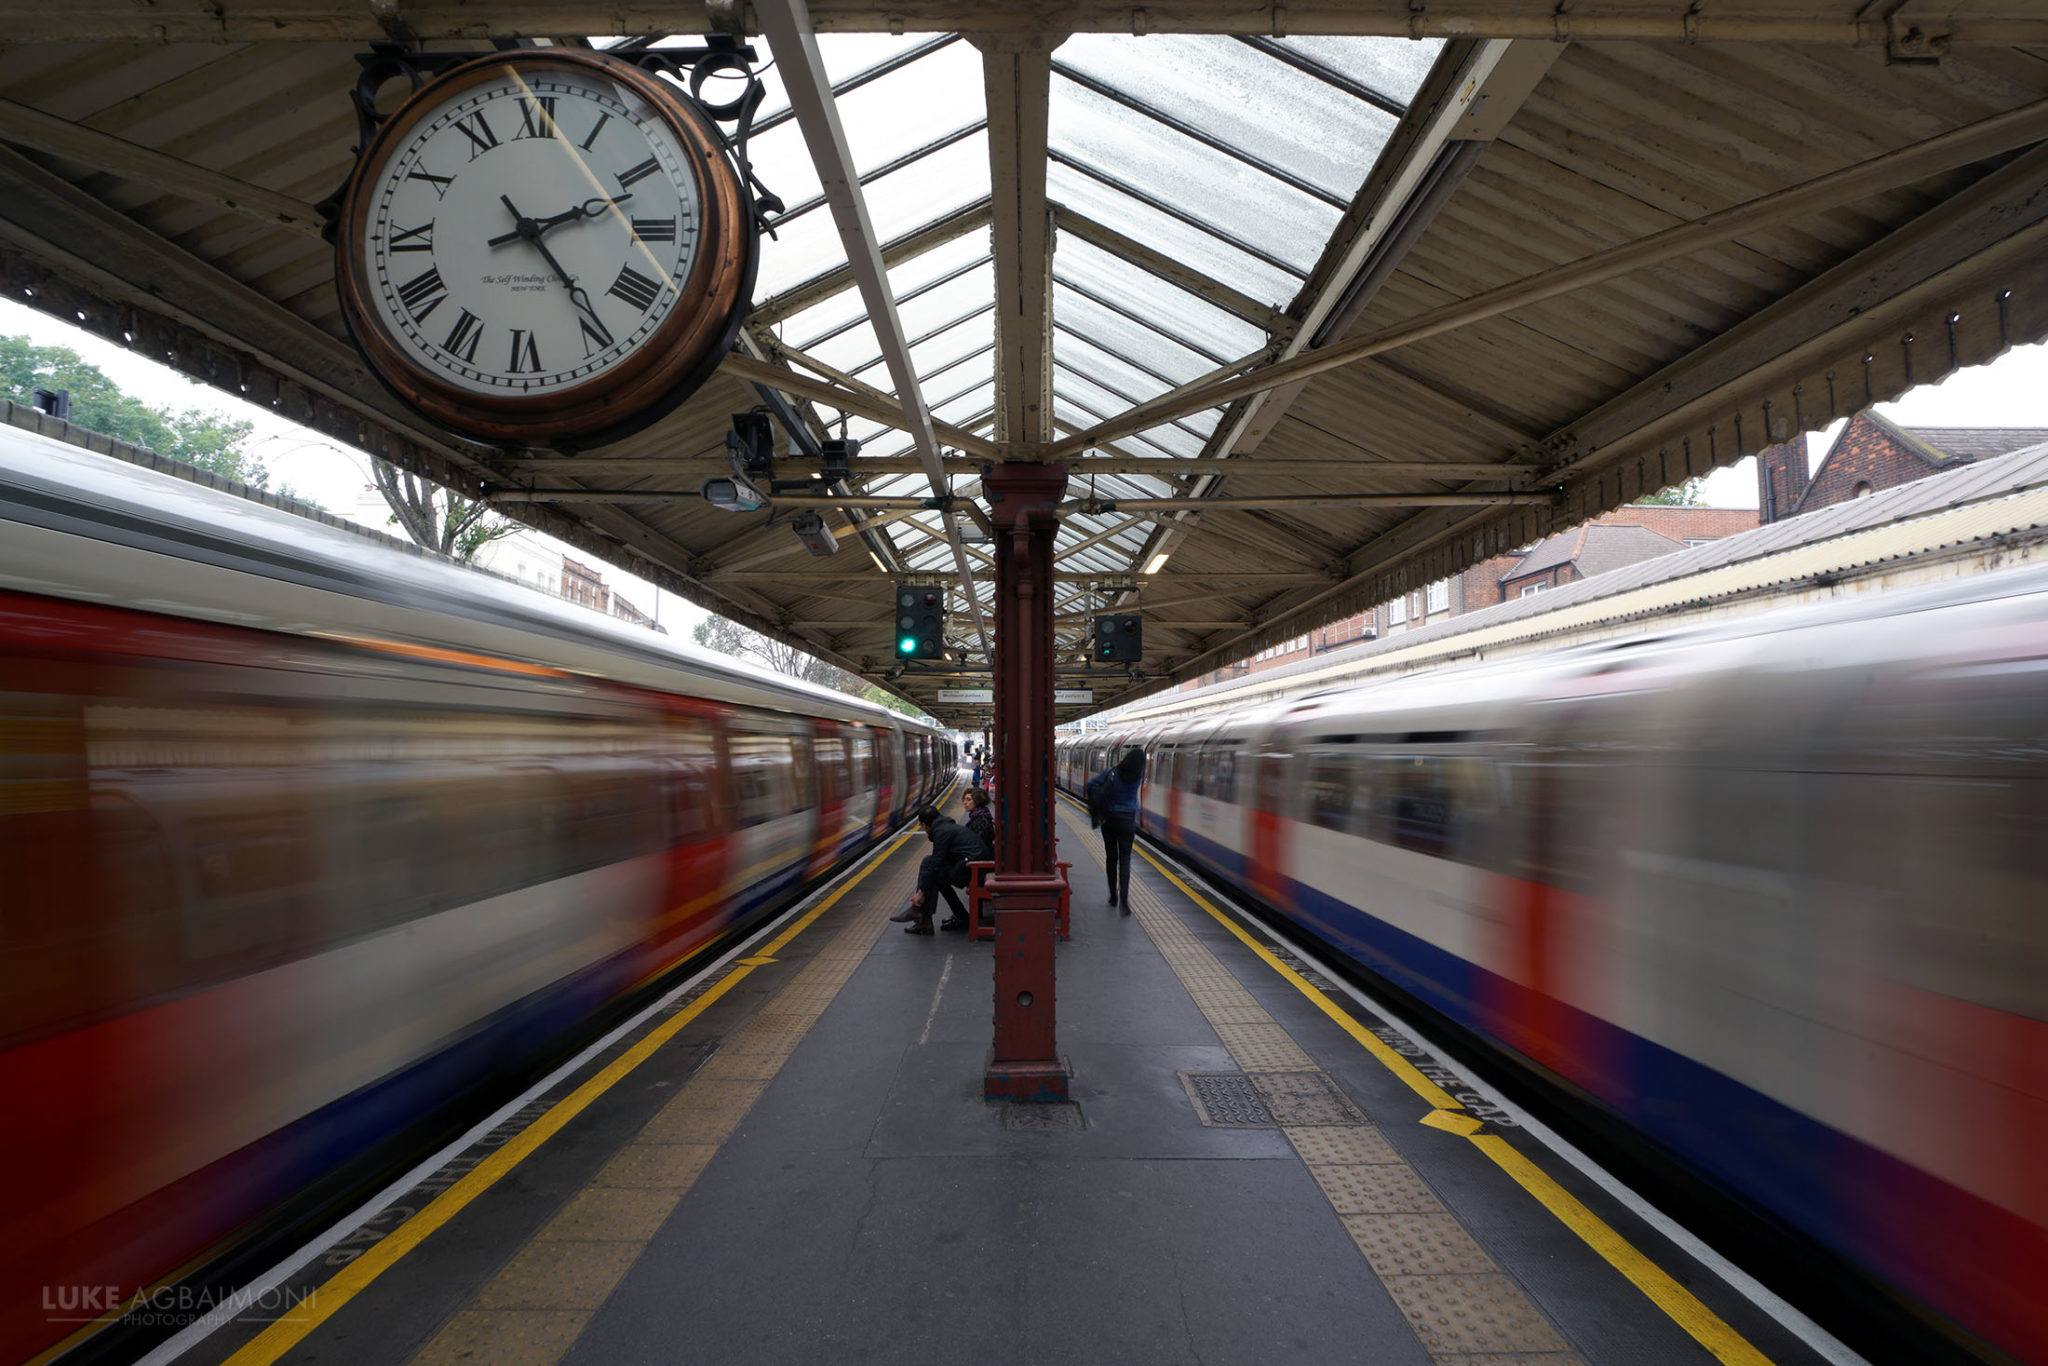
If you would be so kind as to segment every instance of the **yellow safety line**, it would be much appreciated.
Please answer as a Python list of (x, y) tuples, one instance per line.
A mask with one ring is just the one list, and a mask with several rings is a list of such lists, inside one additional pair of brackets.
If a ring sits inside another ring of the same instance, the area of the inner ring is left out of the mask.
[(1655, 1305), (1726, 1366), (1772, 1366), (1772, 1362), (1746, 1339), (1504, 1139), (1494, 1134), (1474, 1133), (1467, 1138), (1605, 1260), (1640, 1289)]
[[(306, 1337), (415, 1247), (503, 1177), (597, 1099), (660, 1049), (666, 1042), (756, 968), (743, 959), (704, 994), (654, 1030), (556, 1105), (428, 1205), (313, 1291), (289, 1320), (277, 1320), (230, 1358), (225, 1366), (268, 1366)], [(890, 857), (915, 831), (914, 827), (901, 832), (884, 851), (758, 952), (754, 958), (772, 957)]]
[(1144, 849), (1137, 850), (1145, 860), (1350, 1034), (1387, 1068), (1435, 1108), (1421, 1123), (1467, 1138), (1612, 1267), (1634, 1284), (1663, 1312), (1725, 1366), (1773, 1366), (1769, 1358), (1504, 1139), (1484, 1132), (1482, 1123), (1470, 1116), (1443, 1113), (1463, 1107), (1401, 1056), (1338, 1007), (1329, 997), (1275, 956), (1237, 923)]

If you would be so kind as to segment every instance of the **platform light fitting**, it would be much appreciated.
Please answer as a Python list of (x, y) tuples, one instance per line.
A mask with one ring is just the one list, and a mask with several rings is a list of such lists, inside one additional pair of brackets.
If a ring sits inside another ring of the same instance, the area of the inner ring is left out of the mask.
[(792, 525), (800, 541), (813, 555), (822, 557), (837, 554), (838, 541), (819, 513), (813, 512), (800, 513), (793, 521)]
[(842, 437), (824, 440), (820, 445), (821, 461), (820, 477), (829, 484), (847, 477), (852, 459), (858, 456), (862, 443), (857, 439)]

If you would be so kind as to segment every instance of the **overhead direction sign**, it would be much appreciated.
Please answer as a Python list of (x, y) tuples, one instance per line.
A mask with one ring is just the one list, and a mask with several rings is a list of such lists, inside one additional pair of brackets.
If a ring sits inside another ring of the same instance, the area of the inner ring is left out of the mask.
[(1054, 693), (1055, 705), (1080, 704), (1088, 704), (1094, 701), (1093, 689), (1056, 689)]
[(937, 701), (941, 703), (986, 704), (993, 704), (993, 689), (953, 688), (939, 688), (937, 692)]

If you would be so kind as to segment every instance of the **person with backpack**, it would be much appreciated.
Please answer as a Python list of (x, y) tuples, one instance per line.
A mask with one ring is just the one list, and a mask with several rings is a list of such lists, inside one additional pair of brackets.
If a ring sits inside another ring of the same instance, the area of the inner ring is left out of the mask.
[(1140, 791), (1146, 763), (1143, 750), (1133, 746), (1118, 764), (1095, 775), (1083, 788), (1092, 818), (1096, 819), (1103, 834), (1110, 906), (1121, 906), (1122, 914), (1128, 916), (1130, 867), (1137, 825)]
[(969, 831), (931, 805), (920, 809), (916, 817), (933, 847), (920, 865), (917, 888), (908, 907), (890, 918), (894, 923), (906, 923), (905, 934), (933, 935), (932, 915), (939, 895), (943, 894), (953, 914), (940, 928), (950, 931), (967, 929), (969, 918), (956, 890), (967, 885), (969, 874), (967, 864), (975, 857), (979, 847)]

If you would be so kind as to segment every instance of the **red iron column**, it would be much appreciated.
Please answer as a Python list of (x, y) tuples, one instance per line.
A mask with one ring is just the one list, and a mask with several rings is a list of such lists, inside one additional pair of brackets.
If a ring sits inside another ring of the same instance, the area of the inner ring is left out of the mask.
[(992, 466), (982, 482), (995, 530), (995, 753), (998, 830), (997, 867), (986, 883), (996, 919), (994, 1043), (985, 1074), (984, 1096), (1017, 1100), (1052, 1100), (1066, 1097), (1070, 1068), (1055, 1046), (1054, 918), (1066, 885), (1055, 864), (1053, 778), (1053, 543), (1058, 527), (1056, 508), (1067, 486), (1067, 466), (1007, 461)]

